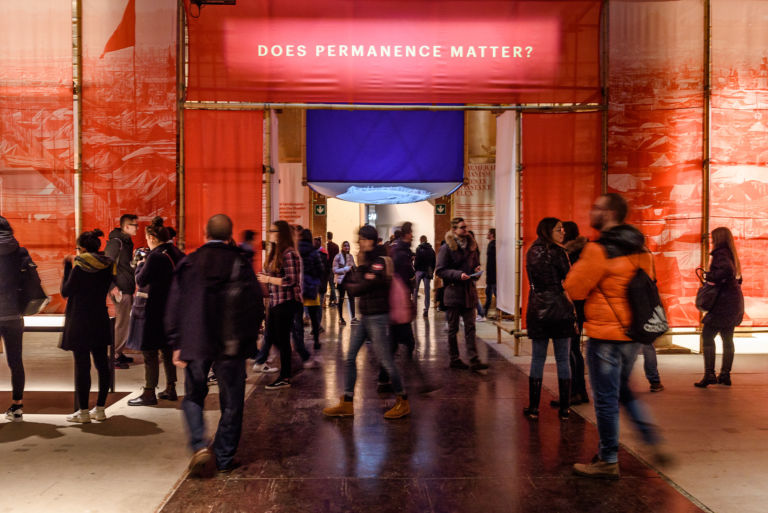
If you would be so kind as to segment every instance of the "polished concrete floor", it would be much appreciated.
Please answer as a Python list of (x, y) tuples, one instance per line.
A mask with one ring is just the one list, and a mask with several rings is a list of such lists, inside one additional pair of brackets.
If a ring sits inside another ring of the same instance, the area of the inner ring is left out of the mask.
[[(111, 395), (107, 422), (81, 426), (68, 424), (62, 418), (72, 407), (72, 355), (56, 349), (57, 334), (25, 334), (25, 357), (28, 379), (24, 423), (0, 423), (1, 483), (15, 498), (0, 505), (0, 511), (113, 511), (120, 512), (183, 511), (432, 511), (436, 512), (503, 511), (670, 511), (763, 512), (768, 499), (763, 483), (768, 476), (768, 409), (768, 356), (737, 355), (733, 386), (699, 390), (691, 386), (701, 372), (700, 355), (660, 355), (659, 364), (666, 390), (658, 395), (647, 392), (639, 362), (634, 376), (635, 386), (660, 423), (677, 466), (657, 470), (643, 462), (651, 458), (626, 424), (622, 423), (621, 481), (594, 481), (571, 476), (571, 463), (590, 459), (597, 445), (592, 404), (579, 406), (569, 422), (559, 422), (554, 411), (545, 407), (551, 397), (545, 390), (540, 421), (531, 423), (519, 413), (526, 401), (529, 344), (523, 343), (523, 356), (511, 356), (511, 340), (495, 345), (496, 329), (489, 323), (479, 323), (480, 349), (492, 365), (487, 375), (447, 369), (444, 315), (437, 313), (414, 322), (419, 346), (415, 363), (400, 359), (414, 412), (406, 420), (386, 421), (382, 415), (393, 399), (375, 392), (376, 365), (366, 346), (360, 354), (355, 419), (325, 419), (320, 409), (336, 401), (341, 390), (341, 357), (352, 327), (338, 328), (334, 312), (326, 312), (322, 368), (298, 372), (293, 388), (269, 393), (262, 386), (275, 376), (249, 375), (244, 434), (238, 456), (243, 465), (229, 476), (205, 480), (185, 478), (188, 456), (178, 403), (161, 402), (160, 407), (129, 408), (127, 400), (137, 394), (144, 374), (141, 364), (117, 373), (117, 394)], [(206, 416), (210, 426), (218, 419), (216, 387), (211, 388)], [(0, 401), (10, 399), (8, 369), (0, 365)], [(557, 388), (552, 357), (546, 365), (545, 387)]]

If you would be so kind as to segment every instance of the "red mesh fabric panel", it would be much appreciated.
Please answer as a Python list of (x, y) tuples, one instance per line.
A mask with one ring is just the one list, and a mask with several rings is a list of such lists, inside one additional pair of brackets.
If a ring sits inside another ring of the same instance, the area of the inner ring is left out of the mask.
[(4, 2), (0, 25), (0, 213), (8, 219), (20, 243), (27, 248), (38, 266), (44, 289), (54, 297), (47, 311), (63, 311), (63, 301), (58, 293), (63, 272), (62, 257), (74, 252), (73, 142), (72, 133), (73, 108), (72, 97), (71, 2), (56, 0), (41, 0), (34, 2)]
[[(340, 0), (248, 0), (227, 7), (205, 6), (197, 18), (189, 17), (190, 100), (223, 100), (269, 102), (380, 102), (393, 103), (576, 102), (599, 101), (599, 71), (598, 44), (600, 0), (523, 1), (473, 0), (438, 2), (431, 0), (357, 0), (353, 2)], [(395, 45), (414, 45), (415, 49), (429, 48), (429, 55), (395, 55)], [(391, 46), (390, 57), (381, 57), (380, 45)], [(503, 58), (502, 47), (510, 45), (512, 58)], [(462, 57), (452, 57), (452, 47), (462, 47)], [(365, 55), (353, 55), (353, 46), (363, 46)], [(514, 44), (520, 48), (519, 58), (514, 58)], [(189, 11), (197, 14), (197, 7), (191, 6)], [(373, 45), (376, 55), (369, 54)]]
[(701, 193), (703, 94), (703, 36), (702, 31), (703, 9), (701, 0), (685, 0), (674, 2), (612, 2), (610, 12), (610, 62), (609, 87), (610, 93), (608, 190), (623, 194), (630, 203), (630, 223), (634, 224), (646, 235), (649, 247), (655, 253), (659, 287), (672, 326), (696, 326), (700, 318), (693, 301), (698, 285), (693, 271), (700, 265), (700, 240), (702, 205)]
[[(256, 232), (256, 241), (262, 240), (261, 226), (262, 220), (262, 139), (263, 113), (259, 111), (193, 111), (185, 111), (185, 141), (186, 203), (185, 207), (187, 246), (189, 252), (204, 243), (204, 229), (208, 218), (217, 213), (227, 214), (233, 221), (236, 239), (243, 230), (250, 229)], [(260, 269), (261, 251), (256, 251), (255, 264)]]
[(713, 2), (712, 105), (710, 230), (722, 225), (730, 228), (735, 238), (744, 277), (742, 288), (745, 298), (745, 317), (743, 325), (767, 325), (768, 321), (768, 275), (764, 270), (766, 243), (768, 236), (768, 110), (765, 105), (768, 92), (768, 60), (765, 50), (768, 45), (768, 34), (760, 24), (753, 21), (765, 19), (768, 15), (768, 3), (755, 1), (734, 0)]
[(523, 273), (522, 299), (523, 315), (526, 311), (529, 285), (525, 268), (525, 254), (537, 237), (536, 228), (541, 218), (556, 217), (563, 221), (576, 221), (582, 235), (594, 239), (594, 232), (589, 226), (589, 211), (595, 197), (600, 194), (601, 180), (601, 115), (597, 113), (581, 113), (577, 114), (523, 114), (523, 173), (522, 177), (523, 219), (523, 236), (524, 248), (522, 269)]
[[(83, 69), (83, 222), (84, 229), (100, 228), (106, 233), (118, 225), (119, 217), (126, 212), (140, 216), (139, 234), (133, 239), (136, 247), (145, 246), (144, 227), (153, 216), (162, 216), (168, 225), (176, 226), (176, 163), (175, 44), (176, 2), (172, 0), (136, 0), (113, 2), (97, 0), (83, 0)], [(136, 45), (130, 45), (132, 32)]]

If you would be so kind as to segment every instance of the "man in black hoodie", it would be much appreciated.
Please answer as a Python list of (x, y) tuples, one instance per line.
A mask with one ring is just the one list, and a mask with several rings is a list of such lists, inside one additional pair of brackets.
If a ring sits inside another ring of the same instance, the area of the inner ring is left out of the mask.
[(427, 317), (430, 305), (430, 287), (433, 276), (436, 263), (436, 254), (433, 248), (427, 241), (427, 237), (423, 235), (420, 238), (420, 244), (417, 248), (415, 255), (415, 276), (414, 301), (417, 302), (418, 290), (423, 279), (425, 297), (424, 304), (423, 317)]
[[(230, 242), (232, 234), (232, 222), (226, 215), (218, 214), (209, 219), (206, 228), (206, 244), (183, 259), (177, 266), (167, 305), (165, 322), (169, 345), (173, 350), (173, 363), (185, 371), (185, 395), (182, 407), (188, 428), (189, 443), (194, 453), (189, 467), (191, 475), (206, 476), (213, 452), (218, 472), (229, 472), (237, 466), (233, 458), (238, 446), (242, 428), (246, 374), (245, 359), (255, 354), (258, 330), (264, 318), (263, 296), (252, 268), (239, 248)], [(207, 377), (212, 367), (218, 380), (221, 416), (212, 446), (206, 439), (203, 412), (205, 398), (208, 392)]]
[(134, 214), (123, 214), (120, 219), (120, 227), (111, 230), (104, 254), (115, 262), (115, 273), (112, 287), (109, 295), (115, 307), (115, 368), (127, 369), (133, 359), (124, 355), (123, 351), (128, 335), (130, 324), (130, 317), (133, 301), (133, 295), (136, 289), (134, 269), (131, 265), (134, 247), (132, 237), (137, 234), (138, 226), (138, 217)]

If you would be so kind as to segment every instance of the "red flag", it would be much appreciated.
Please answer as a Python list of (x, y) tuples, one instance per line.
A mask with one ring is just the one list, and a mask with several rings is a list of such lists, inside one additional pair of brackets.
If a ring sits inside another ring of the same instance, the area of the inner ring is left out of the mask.
[(106, 53), (133, 46), (135, 46), (135, 27), (136, 23), (135, 10), (135, 0), (129, 0), (124, 13), (122, 19), (114, 32), (109, 39), (105, 46), (100, 58), (103, 58)]

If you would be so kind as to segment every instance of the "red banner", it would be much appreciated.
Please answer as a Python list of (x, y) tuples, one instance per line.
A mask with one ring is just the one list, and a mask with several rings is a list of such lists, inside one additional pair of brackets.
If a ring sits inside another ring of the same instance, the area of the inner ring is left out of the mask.
[(598, 55), (599, 1), (468, 1), (438, 2), (427, 0), (391, 1), (298, 0), (290, 2), (255, 0), (233, 6), (202, 9), (199, 18), (190, 18), (190, 99), (280, 102), (456, 102), (460, 103), (571, 102), (598, 101)]

